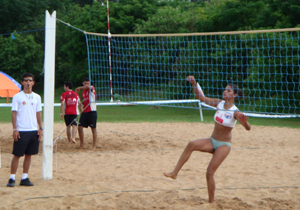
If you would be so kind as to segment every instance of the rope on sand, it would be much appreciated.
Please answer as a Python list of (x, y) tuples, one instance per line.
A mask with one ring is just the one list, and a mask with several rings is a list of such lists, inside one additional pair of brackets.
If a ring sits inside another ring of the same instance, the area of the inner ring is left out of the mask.
[[(171, 190), (167, 190), (163, 189), (164, 190), (120, 190), (102, 191), (89, 193), (73, 195), (76, 197), (77, 196), (85, 196), (101, 194), (112, 193), (138, 193), (157, 192), (169, 191)], [(233, 187), (215, 188), (218, 190), (230, 190), (249, 189), (266, 189), (285, 188), (300, 188), (300, 186), (270, 186), (272, 187), (267, 186), (263, 186), (261, 187)], [(47, 196), (35, 197), (27, 198), (21, 201), (19, 201), (13, 204), (15, 204), (20, 203), (24, 201), (38, 199), (59, 198), (70, 197), (70, 195), (65, 195), (67, 196), (62, 195), (60, 196)], [(205, 187), (201, 187), (199, 188), (193, 188), (177, 189), (180, 191), (188, 191), (208, 189)]]

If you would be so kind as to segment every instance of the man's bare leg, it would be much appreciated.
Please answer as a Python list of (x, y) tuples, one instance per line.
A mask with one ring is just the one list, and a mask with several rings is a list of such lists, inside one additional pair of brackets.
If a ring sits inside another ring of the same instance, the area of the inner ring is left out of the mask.
[(91, 128), (93, 137), (93, 145), (92, 149), (96, 149), (97, 141), (97, 129), (95, 128)]
[(78, 126), (78, 130), (80, 141), (80, 148), (84, 148), (84, 139), (83, 126)]
[(69, 142), (71, 142), (71, 128), (69, 125), (67, 128), (67, 137)]
[(28, 174), (30, 165), (31, 163), (31, 155), (26, 155), (25, 153), (25, 156), (23, 164), (23, 173), (24, 173)]
[(16, 174), (16, 172), (17, 170), (20, 157), (14, 155), (11, 162), (11, 174)]
[(76, 143), (76, 139), (77, 127), (76, 125), (72, 125), (72, 130), (71, 141), (75, 144)]

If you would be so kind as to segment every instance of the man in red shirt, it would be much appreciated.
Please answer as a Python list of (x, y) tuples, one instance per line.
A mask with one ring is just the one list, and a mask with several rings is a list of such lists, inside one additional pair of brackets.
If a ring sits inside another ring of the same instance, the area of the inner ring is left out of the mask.
[(83, 127), (87, 128), (88, 126), (92, 128), (91, 129), (93, 137), (93, 149), (96, 149), (97, 137), (97, 132), (96, 128), (97, 122), (96, 96), (96, 92), (94, 86), (90, 85), (90, 83), (89, 78), (84, 78), (83, 82), (83, 86), (76, 88), (76, 93), (80, 92), (80, 90), (83, 90), (82, 94), (83, 100), (83, 104), (82, 113), (79, 122), (78, 129), (80, 140), (80, 147), (83, 148), (84, 146), (84, 136)]
[[(73, 86), (74, 85), (70, 82), (65, 82), (64, 84), (64, 88), (65, 92), (61, 94), (61, 106), (60, 117), (62, 120), (63, 114), (63, 110), (64, 112), (64, 120), (67, 127), (67, 137), (70, 143), (71, 142), (76, 143), (75, 136), (76, 138), (77, 124), (77, 117), (79, 114), (78, 106), (80, 107), (80, 111), (82, 111), (82, 108), (79, 95), (74, 91), (72, 90)], [(71, 126), (72, 128), (72, 133), (71, 130)]]

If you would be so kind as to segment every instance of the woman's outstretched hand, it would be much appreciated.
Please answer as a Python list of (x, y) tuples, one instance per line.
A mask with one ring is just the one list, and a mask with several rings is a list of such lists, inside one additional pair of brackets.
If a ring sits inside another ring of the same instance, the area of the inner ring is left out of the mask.
[(189, 81), (193, 86), (195, 84), (195, 80), (194, 76), (189, 76), (186, 78), (188, 82)]

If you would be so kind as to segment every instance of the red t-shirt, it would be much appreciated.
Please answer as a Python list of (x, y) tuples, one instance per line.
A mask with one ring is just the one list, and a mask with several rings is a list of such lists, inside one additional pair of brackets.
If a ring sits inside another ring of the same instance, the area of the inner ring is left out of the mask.
[[(85, 89), (84, 89), (82, 93), (83, 101), (83, 113), (89, 112), (92, 111), (96, 111), (96, 92), (94, 86), (90, 86), (90, 89)], [(89, 91), (90, 90), (90, 93)]]
[(65, 91), (61, 96), (61, 101), (65, 101), (65, 105), (64, 109), (65, 115), (79, 115), (78, 104), (80, 100), (80, 98), (78, 94), (74, 91)]

